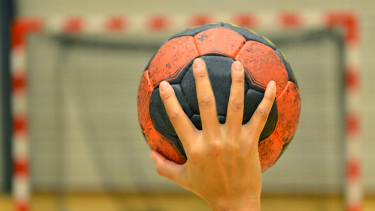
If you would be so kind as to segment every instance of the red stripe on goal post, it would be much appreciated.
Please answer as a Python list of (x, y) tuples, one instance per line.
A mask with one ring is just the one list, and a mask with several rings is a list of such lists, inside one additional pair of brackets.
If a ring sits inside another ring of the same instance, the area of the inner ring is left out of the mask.
[(14, 174), (16, 177), (20, 177), (27, 178), (29, 174), (29, 164), (27, 160), (19, 158), (19, 159), (16, 158), (14, 162), (14, 168), (13, 170)]
[(188, 24), (189, 24), (189, 28), (190, 27), (198, 26), (206, 24), (213, 22), (213, 18), (208, 15), (197, 15), (193, 16), (190, 20)]
[(361, 164), (359, 160), (359, 159), (353, 157), (349, 160), (348, 160), (346, 168), (346, 175), (347, 179), (350, 183), (354, 183), (358, 182), (361, 176)]
[(255, 16), (250, 14), (241, 14), (234, 16), (233, 21), (234, 24), (244, 27), (248, 28), (252, 28), (256, 26), (257, 25), (257, 21)]
[(85, 22), (83, 18), (79, 17), (71, 17), (64, 20), (63, 19), (62, 26), (61, 25), (63, 32), (70, 34), (68, 33), (81, 33), (84, 29), (84, 24)]
[(111, 17), (105, 20), (104, 27), (106, 31), (113, 32), (121, 31), (125, 30), (128, 26), (129, 23), (127, 19), (124, 17), (118, 16), (120, 17)]
[(26, 34), (33, 32), (38, 32), (42, 30), (42, 20), (39, 18), (21, 18), (19, 19), (18, 19), (13, 22), (11, 32), (12, 30), (12, 48), (19, 46), (23, 46), (25, 43)]
[(358, 114), (357, 114), (352, 111), (352, 112), (347, 114), (346, 119), (346, 130), (347, 136), (352, 137), (357, 137), (360, 132), (360, 123)]
[(22, 200), (16, 200), (15, 203), (15, 210), (18, 211), (29, 211), (29, 207), (28, 203)]
[(12, 92), (17, 95), (22, 94), (24, 94), (26, 90), (26, 77), (23, 70), (18, 70), (13, 73), (15, 74), (12, 74)]
[(24, 46), (25, 42), (26, 35), (32, 32), (40, 32), (42, 29), (42, 20), (39, 18), (19, 18), (13, 22), (11, 29), (11, 46), (12, 48), (22, 46)]
[(355, 204), (351, 205), (351, 206), (347, 208), (347, 211), (361, 211), (362, 209), (362, 208), (361, 204)]
[(349, 44), (358, 44), (359, 40), (359, 22), (357, 17), (354, 13), (350, 12), (329, 12), (326, 17), (327, 25), (330, 27), (338, 26), (342, 26), (344, 28), (345, 32), (345, 41)]
[(345, 72), (345, 86), (347, 91), (355, 94), (359, 89), (359, 84), (360, 84), (359, 80), (360, 80), (359, 72), (352, 67), (348, 67)]
[(280, 24), (285, 27), (298, 27), (302, 25), (303, 24), (303, 20), (301, 15), (298, 13), (292, 12), (288, 12), (290, 13), (283, 13), (278, 17), (279, 21)]
[(27, 119), (25, 115), (26, 114), (18, 113), (13, 115), (13, 133), (15, 136), (24, 135), (27, 133)]
[(146, 25), (147, 29), (151, 30), (152, 31), (162, 31), (166, 30), (170, 27), (172, 22), (170, 18), (168, 16), (160, 15), (156, 15), (158, 16), (153, 16), (146, 20)]

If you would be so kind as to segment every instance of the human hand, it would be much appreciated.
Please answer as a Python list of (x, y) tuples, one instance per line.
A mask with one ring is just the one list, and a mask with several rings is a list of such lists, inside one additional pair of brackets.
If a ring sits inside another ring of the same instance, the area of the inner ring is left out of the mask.
[(272, 80), (268, 85), (262, 101), (247, 124), (242, 125), (244, 102), (244, 69), (241, 63), (237, 61), (232, 64), (231, 72), (232, 82), (226, 120), (226, 124), (220, 124), (218, 120), (214, 95), (211, 86), (206, 66), (203, 60), (199, 58), (194, 61), (193, 72), (196, 83), (199, 108), (202, 124), (202, 130), (197, 130), (182, 109), (175, 95), (173, 88), (166, 82), (160, 82), (160, 94), (169, 117), (183, 145), (187, 158), (187, 163), (180, 165), (168, 160), (155, 151), (151, 151), (149, 155), (153, 158), (158, 173), (162, 176), (171, 180), (201, 197), (208, 203), (212, 210), (260, 210), (260, 197), (262, 180), (258, 149), (258, 141), (270, 111), (276, 95), (276, 85)]

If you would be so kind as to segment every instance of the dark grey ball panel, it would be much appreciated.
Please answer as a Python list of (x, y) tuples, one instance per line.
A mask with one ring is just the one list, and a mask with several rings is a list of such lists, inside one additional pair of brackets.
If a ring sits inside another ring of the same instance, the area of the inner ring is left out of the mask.
[(199, 114), (193, 114), (193, 115), (190, 119), (197, 129), (202, 130), (202, 127), (201, 118)]
[[(251, 89), (248, 89), (245, 95), (244, 104), (244, 109), (243, 124), (244, 124), (248, 123), (256, 110), (258, 106), (261, 102), (264, 96), (264, 94), (255, 90)], [(275, 100), (269, 115), (268, 118), (267, 122), (260, 136), (260, 140), (264, 140), (265, 139), (270, 135), (271, 135), (274, 130), (276, 126), (277, 120), (277, 109), (276, 100)]]
[[(202, 126), (201, 117), (199, 114), (193, 114), (193, 115), (190, 119), (194, 125), (197, 129), (202, 130)], [(224, 116), (218, 116), (218, 119), (220, 124), (224, 124), (226, 121), (226, 117)]]
[(276, 98), (275, 100), (272, 107), (270, 112), (266, 123), (260, 136), (260, 141), (261, 141), (267, 138), (271, 135), (275, 128), (277, 123), (278, 118), (277, 107)]
[(255, 111), (262, 100), (264, 95), (264, 94), (255, 90), (251, 89), (250, 89), (245, 93), (244, 104), (244, 109), (243, 124), (244, 124), (248, 123), (252, 116)]
[(224, 124), (226, 121), (226, 117), (224, 116), (218, 116), (218, 119), (220, 124)]
[[(151, 119), (155, 127), (155, 128), (168, 134), (177, 137), (177, 135), (172, 125), (165, 109), (164, 105), (160, 96), (160, 92), (159, 88), (158, 88), (153, 91), (150, 102), (150, 113)], [(193, 113), (190, 108), (186, 100), (186, 99), (181, 90), (180, 85), (171, 85), (175, 92), (177, 98), (182, 108), (187, 116), (190, 117), (194, 114)]]
[(170, 85), (173, 87), (176, 96), (182, 108), (185, 113), (189, 118), (193, 115), (193, 111), (191, 109), (183, 92), (182, 91), (181, 86), (177, 84)]
[[(231, 65), (236, 60), (226, 57), (209, 55), (211, 56), (202, 56), (201, 58), (205, 61), (215, 98), (216, 102), (217, 110), (218, 115), (222, 116), (226, 116), (231, 84)], [(185, 95), (190, 106), (192, 110), (195, 114), (199, 114), (199, 107), (197, 97), (195, 79), (194, 79), (192, 67), (190, 67), (181, 82), (181, 86), (182, 90)], [(247, 88), (245, 84), (245, 89)]]

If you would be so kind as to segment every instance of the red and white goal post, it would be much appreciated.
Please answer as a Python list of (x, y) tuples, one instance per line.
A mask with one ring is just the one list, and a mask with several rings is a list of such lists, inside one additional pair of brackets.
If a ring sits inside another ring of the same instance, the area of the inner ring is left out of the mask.
[(13, 145), (14, 181), (13, 192), (16, 211), (22, 211), (29, 210), (30, 189), (28, 143), (28, 133), (27, 82), (27, 69), (26, 60), (27, 36), (33, 33), (81, 34), (106, 33), (128, 34), (135, 33), (165, 33), (172, 34), (193, 26), (214, 22), (230, 22), (245, 27), (257, 30), (261, 28), (273, 28), (281, 30), (317, 28), (341, 28), (345, 37), (345, 73), (346, 125), (346, 150), (345, 154), (346, 172), (346, 211), (360, 211), (362, 198), (361, 177), (360, 141), (359, 108), (359, 74), (360, 70), (359, 63), (359, 24), (358, 17), (350, 12), (333, 12), (311, 13), (294, 12), (292, 13), (283, 13), (261, 14), (252, 13), (211, 15), (185, 15), (134, 16), (92, 17), (27, 18), (21, 17), (15, 20), (12, 26), (11, 64), (12, 86), (13, 137)]

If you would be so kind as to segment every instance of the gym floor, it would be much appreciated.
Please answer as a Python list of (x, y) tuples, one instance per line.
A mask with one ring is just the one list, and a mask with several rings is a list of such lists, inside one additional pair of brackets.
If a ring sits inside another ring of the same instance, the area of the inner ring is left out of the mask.
[[(124, 211), (190, 211), (205, 211), (210, 210), (207, 204), (200, 198), (192, 194), (112, 194), (90, 193), (75, 193), (67, 194), (62, 198), (50, 193), (39, 193), (33, 195), (31, 203), (31, 211), (49, 211), (58, 210), (81, 211), (115, 211), (119, 210)], [(344, 210), (342, 197), (336, 196), (307, 196), (285, 195), (262, 195), (261, 207), (262, 211), (272, 211), (276, 210), (281, 211), (298, 211), (302, 210), (307, 211), (326, 211)], [(0, 205), (1, 211), (14, 211), (11, 196), (5, 195), (0, 195)], [(363, 211), (371, 211), (375, 210), (375, 196), (365, 196), (363, 206)], [(60, 205), (60, 209), (56, 208)]]

